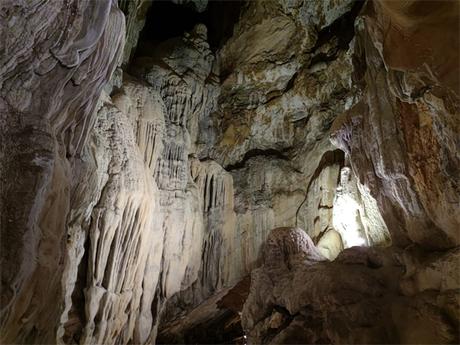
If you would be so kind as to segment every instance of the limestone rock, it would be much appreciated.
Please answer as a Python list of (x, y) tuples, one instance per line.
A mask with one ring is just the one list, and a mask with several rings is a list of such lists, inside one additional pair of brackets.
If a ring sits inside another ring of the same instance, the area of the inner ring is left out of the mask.
[(71, 293), (67, 288), (74, 273), (65, 268), (67, 260), (78, 261), (82, 255), (81, 243), (84, 239), (77, 233), (75, 240), (80, 244), (67, 247), (67, 236), (74, 236), (67, 226), (70, 209), (79, 201), (74, 199), (74, 182), (79, 181), (84, 166), (79, 159), (95, 121), (94, 111), (100, 93), (118, 62), (123, 42), (124, 30), (123, 16), (114, 1), (81, 2), (77, 1), (31, 1), (5, 1), (0, 5), (2, 16), (0, 31), (2, 42), (0, 77), (1, 147), (1, 265), (2, 269), (1, 338), (3, 343), (55, 343), (59, 337), (56, 333), (65, 303)]
[[(458, 4), (341, 0), (311, 1), (257, 0), (229, 7), (197, 0), (173, 0), (177, 4), (194, 8), (197, 20), (183, 35), (158, 42), (141, 33), (153, 5), (147, 0), (55, 1), (6, 1), (0, 4), (2, 48), (0, 52), (0, 94), (1, 250), (2, 282), (0, 335), (3, 343), (153, 344), (159, 342), (245, 342), (240, 319), (252, 343), (458, 343), (458, 197), (458, 37)], [(225, 15), (228, 8), (242, 10), (225, 37), (216, 37), (210, 16)]]
[[(344, 227), (340, 219), (355, 218), (355, 239), (363, 244), (371, 238), (376, 243), (387, 242), (386, 224), (394, 246), (385, 249), (379, 248), (352, 247), (341, 252), (333, 262), (309, 263), (296, 266), (294, 271), (285, 268), (275, 274), (266, 262), (252, 273), (251, 291), (243, 310), (242, 320), (249, 343), (275, 344), (290, 343), (454, 343), (459, 341), (458, 289), (458, 214), (457, 157), (452, 151), (456, 144), (457, 122), (450, 120), (458, 111), (458, 77), (441, 71), (458, 71), (458, 63), (452, 64), (458, 56), (458, 36), (452, 36), (458, 23), (458, 4), (445, 4), (439, 7), (429, 1), (426, 5), (437, 9), (432, 12), (419, 12), (425, 4), (414, 1), (404, 4), (383, 1), (367, 3), (356, 23), (356, 39), (353, 80), (359, 88), (360, 101), (333, 123), (332, 141), (344, 151), (359, 181), (352, 182), (353, 176), (347, 168), (343, 169), (333, 208), (333, 224), (346, 246), (354, 244), (343, 232), (351, 223)], [(422, 39), (425, 47), (432, 47), (429, 53), (420, 53)], [(450, 43), (456, 48), (445, 54), (441, 53)], [(373, 212), (378, 208), (381, 215)]]
[[(416, 2), (411, 9), (392, 5), (386, 2), (367, 5), (356, 26), (358, 33), (357, 43), (355, 80), (362, 88), (363, 96), (360, 103), (335, 121), (333, 139), (350, 157), (353, 169), (362, 184), (366, 185), (376, 198), (383, 217), (396, 243), (401, 244), (414, 242), (429, 248), (446, 248), (458, 246), (460, 239), (458, 230), (460, 224), (458, 190), (459, 173), (458, 138), (458, 121), (454, 120), (459, 109), (458, 80), (458, 35), (454, 34), (458, 23), (458, 4), (444, 4), (435, 12), (425, 17), (416, 11), (424, 5)], [(420, 53), (422, 39), (424, 46), (430, 47), (430, 53)], [(425, 20), (433, 24), (429, 28), (423, 24)], [(442, 44), (449, 48), (445, 54)], [(443, 73), (448, 68), (450, 73)]]
[[(399, 282), (404, 281), (404, 263), (396, 258), (410, 253), (385, 249), (374, 249), (355, 247), (343, 251), (334, 262), (319, 260), (318, 251), (305, 233), (300, 229), (273, 229), (265, 249), (265, 261), (261, 267), (253, 271), (250, 292), (243, 309), (242, 321), (249, 344), (335, 343), (446, 343), (458, 341), (458, 331), (459, 319), (445, 303), (452, 298), (458, 282), (452, 280), (442, 289), (441, 285), (431, 286), (437, 292), (433, 294), (423, 290), (424, 280), (412, 280), (418, 288), (409, 297), (401, 295)], [(444, 271), (441, 263), (451, 259), (451, 268), (459, 269), (458, 261), (454, 264), (456, 254), (452, 252), (440, 257), (433, 257), (431, 267), (433, 276)], [(427, 331), (429, 321), (435, 326)], [(448, 313), (448, 320), (441, 317), (444, 313)], [(271, 260), (281, 255), (285, 259)], [(415, 326), (415, 322), (425, 326), (421, 328)], [(314, 258), (300, 261), (296, 258)], [(420, 277), (425, 274), (419, 271)], [(302, 234), (301, 239), (296, 234)], [(283, 264), (294, 262), (298, 264)], [(307, 246), (302, 244), (311, 243)]]
[(120, 9), (124, 12), (126, 20), (126, 40), (124, 48), (123, 57), (122, 63), (125, 65), (129, 63), (130, 59), (133, 57), (135, 49), (137, 45), (141, 31), (145, 24), (146, 16), (148, 10), (152, 4), (152, 0), (119, 0), (118, 2)]
[(368, 192), (365, 187), (357, 182), (349, 167), (345, 167), (341, 169), (339, 186), (333, 203), (332, 220), (333, 227), (339, 232), (346, 248), (354, 246), (382, 246), (389, 245), (391, 242), (388, 230), (379, 212), (376, 202)]

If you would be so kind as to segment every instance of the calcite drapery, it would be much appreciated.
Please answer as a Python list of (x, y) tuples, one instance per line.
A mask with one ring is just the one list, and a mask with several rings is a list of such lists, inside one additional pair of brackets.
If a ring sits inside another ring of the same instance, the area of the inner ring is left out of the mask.
[[(75, 189), (86, 166), (79, 159), (95, 121), (94, 110), (101, 90), (116, 66), (123, 43), (124, 27), (123, 17), (115, 2), (106, 0), (93, 2), (68, 1), (26, 2), (7, 1), (1, 3), (2, 20), (0, 26), (2, 41), (0, 76), (1, 97), (0, 102), (2, 142), (0, 155), (2, 163), (1, 207), (2, 311), (1, 336), (4, 343), (53, 343), (57, 341), (57, 329), (68, 293), (66, 265), (73, 265), (82, 256), (78, 249), (66, 251), (67, 236), (72, 236), (66, 226), (71, 208), (82, 200), (75, 200)], [(87, 222), (88, 214), (81, 216)], [(86, 194), (86, 200), (92, 197)]]
[[(2, 319), (1, 336), (4, 342), (154, 343), (158, 326), (165, 340), (176, 330), (190, 335), (190, 327), (212, 325), (231, 314), (231, 322), (238, 322), (238, 309), (229, 314), (221, 295), (263, 261), (262, 248), (267, 237), (279, 255), (254, 274), (255, 284), (247, 306), (262, 292), (276, 311), (246, 308), (245, 324), (252, 340), (286, 342), (301, 328), (309, 341), (366, 341), (374, 339), (393, 341), (457, 341), (451, 330), (456, 326), (456, 250), (426, 254), (429, 248), (444, 250), (458, 245), (458, 87), (456, 51), (441, 52), (444, 45), (458, 48), (456, 4), (428, 5), (429, 14), (412, 2), (367, 4), (357, 22), (355, 40), (353, 26), (362, 3), (350, 1), (252, 1), (245, 5), (229, 39), (214, 52), (207, 42), (206, 26), (198, 24), (182, 36), (143, 45), (135, 51), (150, 1), (118, 1), (127, 18), (127, 33), (122, 62), (123, 18), (114, 1), (48, 1), (5, 1), (0, 4), (2, 47), (0, 58), (1, 108)], [(414, 323), (435, 323), (440, 329), (433, 333), (410, 333), (411, 323), (389, 315), (417, 312)], [(397, 246), (418, 245), (406, 250), (341, 250), (354, 244), (385, 245), (389, 243), (385, 222)], [(300, 230), (282, 230), (293, 235), (286, 250), (268, 234), (277, 226), (304, 227), (312, 241)], [(265, 288), (257, 279), (294, 250), (295, 254)], [(379, 293), (402, 296), (390, 310), (372, 305), (383, 302)], [(309, 266), (305, 249), (314, 252), (321, 262)], [(382, 323), (368, 326), (369, 312), (376, 313)], [(184, 327), (177, 327), (178, 319), (193, 308)], [(184, 1), (203, 11), (207, 1)], [(332, 146), (328, 139), (333, 121), (333, 140), (347, 155)], [(335, 325), (323, 321), (322, 312), (335, 316)], [(351, 166), (350, 177), (339, 182), (339, 174)], [(288, 292), (285, 296), (266, 290), (271, 286)], [(388, 282), (387, 275), (401, 284), (399, 290)], [(338, 326), (360, 330), (345, 335)], [(418, 49), (422, 40), (434, 53)], [(364, 286), (346, 282), (348, 275)], [(295, 283), (286, 289), (286, 277)], [(97, 100), (104, 83), (106, 92)], [(322, 260), (337, 258), (332, 265)], [(116, 74), (105, 84), (117, 65)], [(316, 327), (304, 328), (311, 320)], [(363, 302), (350, 307), (359, 297)]]

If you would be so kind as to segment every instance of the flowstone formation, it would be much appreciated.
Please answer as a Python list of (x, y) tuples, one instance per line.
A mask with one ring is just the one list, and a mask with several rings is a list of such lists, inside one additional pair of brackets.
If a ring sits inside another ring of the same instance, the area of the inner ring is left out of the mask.
[(94, 174), (97, 169), (81, 159), (96, 121), (95, 107), (101, 91), (115, 68), (123, 46), (124, 18), (114, 1), (81, 2), (77, 1), (18, 1), (3, 1), (0, 5), (0, 34), (2, 38), (0, 57), (1, 193), (1, 343), (55, 343), (61, 340), (65, 316), (73, 289), (73, 282), (82, 248), (72, 248), (73, 231), (82, 232), (76, 236), (81, 240), (81, 233), (89, 234), (91, 210), (99, 199), (93, 198), (103, 186), (83, 192), (91, 181), (83, 179), (86, 173)]
[(454, 343), (459, 341), (458, 214), (458, 73), (457, 3), (445, 3), (426, 14), (417, 2), (306, 1), (262, 0), (243, 2), (192, 0), (154, 2), (146, 0), (40, 1), (5, 1), (0, 4), (0, 36), (5, 38), (0, 49), (1, 173), (1, 308), (0, 339), (4, 344), (40, 343), (55, 344), (258, 343)]

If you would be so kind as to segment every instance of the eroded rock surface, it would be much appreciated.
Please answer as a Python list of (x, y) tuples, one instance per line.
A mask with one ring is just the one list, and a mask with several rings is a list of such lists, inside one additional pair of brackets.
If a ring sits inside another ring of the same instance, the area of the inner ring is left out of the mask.
[[(8, 343), (152, 344), (158, 336), (163, 342), (244, 342), (239, 318), (249, 289), (248, 276), (254, 268), (250, 294), (243, 313), (243, 324), (252, 343), (320, 342), (459, 342), (454, 330), (458, 322), (458, 191), (458, 87), (456, 51), (442, 52), (442, 44), (458, 48), (458, 35), (454, 35), (456, 4), (444, 4), (428, 15), (414, 7), (385, 3), (366, 4), (358, 18), (364, 3), (348, 0), (320, 1), (256, 1), (220, 7), (203, 0), (172, 1), (201, 13), (203, 18), (235, 11), (241, 15), (220, 27), (198, 23), (176, 36), (160, 41), (141, 34), (155, 5), (145, 0), (81, 1), (5, 1), (0, 4), (2, 48), (0, 52), (1, 196), (1, 257), (2, 261), (1, 342)], [(420, 51), (421, 41), (434, 51)], [(353, 245), (380, 247), (368, 251)], [(420, 324), (426, 333), (411, 331)], [(409, 321), (397, 315), (414, 315)]]
[[(109, 1), (84, 2), (74, 1), (19, 1), (3, 1), (0, 6), (1, 14), (0, 34), (2, 38), (0, 79), (1, 145), (1, 263), (2, 270), (1, 323), (1, 343), (55, 343), (60, 338), (61, 316), (72, 289), (67, 289), (73, 274), (65, 267), (78, 261), (82, 254), (82, 249), (66, 245), (72, 235), (68, 221), (72, 209), (82, 201), (75, 198), (75, 188), (84, 188), (81, 171), (88, 167), (79, 159), (96, 121), (95, 107), (102, 88), (109, 78), (119, 59), (124, 37), (124, 19), (115, 2)], [(89, 227), (90, 215), (87, 210), (92, 208), (97, 200), (92, 199), (93, 194), (85, 194), (83, 207), (79, 209), (81, 222), (76, 226)]]
[[(458, 35), (454, 33), (459, 22), (458, 4), (419, 3), (415, 1), (402, 2), (367, 2), (356, 22), (356, 39), (353, 80), (360, 89), (358, 103), (334, 121), (331, 140), (344, 151), (358, 180), (349, 179), (350, 168), (343, 168), (332, 211), (334, 229), (341, 234), (344, 245), (363, 245), (371, 236), (378, 241), (387, 241), (388, 232), (377, 230), (386, 224), (394, 246), (387, 248), (352, 247), (341, 252), (333, 262), (313, 263), (306, 261), (292, 269), (287, 265), (278, 270), (267, 260), (262, 267), (253, 271), (250, 294), (243, 309), (243, 324), (250, 344), (326, 343), (455, 343), (459, 341), (460, 318), (458, 312), (458, 282), (460, 263), (458, 259), (459, 221), (458, 164), (458, 121), (452, 119), (458, 116), (458, 60)], [(269, 257), (274, 250), (269, 241), (280, 232), (277, 228), (269, 238), (265, 255)], [(360, 221), (361, 209), (355, 205), (366, 205), (367, 221)], [(288, 244), (277, 252), (289, 253)], [(341, 223), (347, 218), (352, 218), (354, 222)], [(377, 207), (381, 213), (372, 216)], [(349, 227), (348, 237), (342, 232)], [(309, 248), (304, 256), (315, 251)], [(376, 197), (366, 201), (368, 194)]]
[(362, 183), (368, 187), (373, 195), (379, 195), (377, 200), (383, 216), (394, 240), (401, 245), (414, 242), (426, 247), (438, 249), (458, 246), (460, 240), (459, 195), (459, 123), (458, 119), (459, 107), (458, 55), (459, 39), (457, 33), (459, 19), (457, 3), (444, 3), (438, 8), (434, 2), (426, 4), (438, 10), (430, 14), (423, 12), (421, 3), (411, 2), (406, 7), (388, 2), (368, 4), (357, 22), (356, 83), (362, 87), (362, 98), (351, 110), (340, 117), (334, 125), (334, 142), (350, 156), (353, 169)]
[(458, 270), (458, 250), (430, 255), (423, 264), (406, 261), (415, 254), (409, 250), (355, 247), (344, 250), (334, 262), (327, 262), (302, 229), (282, 228), (272, 230), (265, 247), (263, 265), (252, 272), (250, 292), (243, 309), (242, 321), (249, 344), (318, 344), (331, 343), (335, 344), (386, 343), (458, 343), (459, 315), (451, 312), (458, 306), (458, 273), (446, 270), (449, 261), (452, 269)]

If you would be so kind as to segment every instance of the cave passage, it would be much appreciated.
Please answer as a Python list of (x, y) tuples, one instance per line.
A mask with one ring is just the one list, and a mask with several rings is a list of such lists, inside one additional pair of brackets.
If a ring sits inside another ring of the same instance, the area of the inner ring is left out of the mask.
[(176, 4), (168, 0), (163, 1), (154, 1), (147, 13), (145, 25), (140, 35), (138, 49), (136, 53), (137, 57), (142, 50), (142, 46), (147, 43), (151, 48), (159, 43), (171, 38), (182, 36), (184, 32), (189, 31), (197, 24), (201, 23), (206, 25), (208, 32), (208, 41), (212, 50), (215, 51), (223, 46), (223, 44), (232, 36), (234, 24), (238, 21), (244, 1), (210, 1), (205, 11), (198, 12), (193, 3), (180, 4)]
[(118, 345), (185, 344), (460, 344), (460, 178), (459, 134), (460, 84), (460, 1), (314, 0), (83, 0), (47, 1), (9, 1), (0, 3), (0, 61), (0, 268), (0, 344), (114, 344)]

